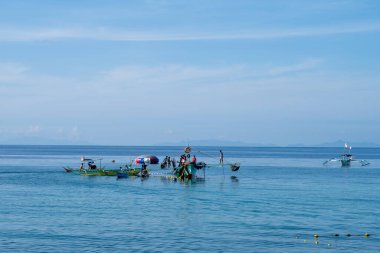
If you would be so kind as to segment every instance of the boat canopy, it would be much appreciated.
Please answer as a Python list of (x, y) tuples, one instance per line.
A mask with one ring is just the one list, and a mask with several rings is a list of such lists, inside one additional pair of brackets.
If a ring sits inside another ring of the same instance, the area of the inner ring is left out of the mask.
[(157, 164), (159, 163), (159, 159), (156, 156), (152, 155), (141, 155), (135, 158), (135, 163), (138, 164), (144, 164), (142, 163), (149, 164)]
[(83, 155), (80, 160), (82, 161), (80, 162), (94, 162), (94, 160), (89, 158), (85, 158)]

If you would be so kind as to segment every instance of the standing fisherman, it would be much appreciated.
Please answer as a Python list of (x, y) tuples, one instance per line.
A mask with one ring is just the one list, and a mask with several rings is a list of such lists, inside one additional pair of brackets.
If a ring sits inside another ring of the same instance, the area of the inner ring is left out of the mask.
[(220, 164), (223, 165), (224, 161), (224, 156), (222, 150), (220, 150)]
[(148, 176), (147, 165), (146, 166), (145, 162), (143, 162), (141, 172), (141, 177), (147, 177)]

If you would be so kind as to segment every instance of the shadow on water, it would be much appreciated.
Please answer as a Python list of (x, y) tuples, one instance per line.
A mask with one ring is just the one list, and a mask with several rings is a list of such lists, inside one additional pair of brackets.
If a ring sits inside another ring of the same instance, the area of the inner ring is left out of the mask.
[(231, 176), (230, 178), (232, 183), (239, 183), (239, 180), (237, 176)]

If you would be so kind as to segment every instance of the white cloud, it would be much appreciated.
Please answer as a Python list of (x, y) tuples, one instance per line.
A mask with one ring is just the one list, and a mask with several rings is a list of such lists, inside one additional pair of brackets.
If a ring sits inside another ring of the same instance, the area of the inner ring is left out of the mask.
[(72, 127), (59, 127), (51, 130), (55, 133), (56, 138), (61, 139), (66, 139), (75, 140), (79, 138), (80, 136), (79, 126), (74, 126)]
[(299, 63), (282, 66), (274, 67), (268, 71), (267, 72), (266, 74), (270, 76), (276, 76), (285, 74), (301, 72), (316, 68), (317, 67), (323, 62), (321, 59), (317, 59), (311, 58), (303, 61)]
[(151, 67), (141, 66), (123, 66), (112, 69), (108, 71), (104, 72), (105, 81), (116, 82), (122, 82), (126, 84), (139, 84), (143, 83), (148, 84), (171, 84), (175, 83), (180, 84), (180, 82), (187, 82), (197, 80), (201, 80), (220, 79), (228, 77), (237, 76), (248, 70), (247, 67), (241, 66), (213, 67), (204, 67), (181, 65), (164, 65), (160, 66)]
[(3, 83), (17, 82), (24, 79), (25, 75), (27, 74), (28, 68), (22, 65), (13, 63), (0, 63), (0, 86), (2, 82)]
[[(187, 102), (192, 103), (191, 111), (200, 115), (215, 112), (244, 113), (275, 108), (283, 103), (292, 104), (297, 107), (297, 102), (307, 104), (307, 100), (320, 99), (321, 96), (334, 101), (334, 97), (342, 90), (347, 90), (346, 95), (352, 97), (355, 92), (367, 96), (363, 87), (364, 84), (370, 85), (368, 89), (373, 90), (373, 76), (366, 81), (361, 78), (361, 90), (357, 91), (357, 78), (346, 77), (342, 79), (342, 73), (338, 74), (339, 78), (323, 69), (323, 59), (307, 58), (298, 62), (285, 65), (260, 67), (238, 65), (215, 67), (203, 66), (171, 65), (165, 65), (153, 67), (139, 66), (120, 66), (94, 75), (85, 80), (56, 76), (48, 76), (29, 72), (20, 72), (20, 78), (14, 85), (0, 86), (0, 107), (11, 107), (12, 111), (0, 111), (0, 116), (7, 118), (27, 117), (30, 123), (35, 118), (43, 118), (45, 125), (50, 117), (64, 125), (67, 120), (76, 125), (80, 122), (89, 122), (92, 118), (100, 119), (105, 123), (107, 119), (118, 118), (139, 117), (143, 113), (148, 113), (154, 110), (160, 111), (173, 117), (180, 117), (181, 111), (188, 110)], [(80, 135), (78, 128), (56, 130), (58, 135), (68, 135), (73, 138)], [(26, 107), (29, 113), (24, 113)], [(154, 113), (151, 117), (156, 117)]]
[[(14, 64), (0, 64), (0, 98), (0, 104), (8, 103), (10, 98), (13, 103), (23, 101), (22, 103), (36, 103), (40, 104), (47, 103), (67, 103), (66, 108), (82, 105), (90, 106), (90, 101), (97, 101), (99, 105), (104, 101), (109, 100), (113, 103), (121, 99), (123, 103), (134, 102), (140, 94), (155, 99), (156, 95), (168, 96), (168, 88), (171, 94), (185, 96), (189, 93), (194, 94), (202, 93), (222, 88), (231, 89), (231, 85), (243, 88), (257, 84), (259, 85), (267, 80), (275, 78), (279, 76), (295, 74), (317, 69), (323, 60), (310, 58), (299, 62), (280, 66), (255, 67), (244, 65), (235, 65), (214, 67), (206, 66), (195, 66), (171, 64), (151, 67), (131, 65), (121, 66), (93, 75), (86, 80), (60, 76), (54, 76), (35, 73), (26, 66)], [(102, 101), (97, 100), (101, 97)], [(128, 99), (125, 101), (126, 95)]]
[(34, 126), (30, 126), (27, 130), (26, 133), (35, 134), (39, 133), (41, 131), (41, 127), (37, 125), (32, 125)]
[(28, 126), (14, 127), (10, 128), (4, 127), (0, 128), (0, 134), (4, 135), (5, 136), (11, 135), (18, 136), (37, 136), (41, 134), (44, 130), (40, 125), (32, 125)]
[(363, 23), (358, 23), (338, 24), (325, 26), (290, 28), (272, 29), (268, 28), (264, 30), (256, 29), (233, 31), (235, 32), (217, 31), (190, 31), (192, 30), (177, 32), (179, 31), (153, 31), (117, 29), (104, 27), (88, 28), (29, 28), (13, 27), (9, 28), (5, 27), (0, 28), (0, 41), (34, 41), (57, 40), (88, 40), (111, 41), (180, 41), (203, 40), (251, 40), (274, 39), (298, 37), (324, 36), (329, 35), (371, 32), (380, 32), (380, 22), (371, 22)]
[(198, 86), (202, 87), (217, 86), (217, 87), (236, 82), (251, 81), (255, 79), (266, 79), (288, 74), (295, 74), (317, 69), (323, 63), (323, 59), (308, 58), (297, 63), (291, 63), (287, 65), (259, 67), (253, 67), (245, 65), (235, 65), (215, 67), (211, 67), (207, 66), (203, 67), (199, 66), (177, 65), (165, 65), (153, 67), (139, 66), (122, 66), (103, 72), (102, 82), (106, 83), (108, 86), (117, 84), (121, 84), (126, 87), (138, 87), (142, 88), (147, 85), (152, 87), (156, 86), (160, 88), (178, 86), (182, 87), (191, 83), (191, 89)]
[[(120, 66), (98, 74), (83, 80), (57, 76), (47, 76), (22, 69), (29, 69), (21, 66), (19, 71), (7, 71), (9, 75), (21, 76), (14, 85), (0, 86), (0, 107), (10, 109), (0, 111), (0, 117), (7, 120), (0, 129), (1, 138), (16, 136), (48, 137), (55, 140), (79, 142), (83, 140), (102, 138), (98, 143), (121, 143), (129, 138), (141, 144), (138, 135), (149, 133), (152, 139), (163, 134), (175, 138), (183, 138), (184, 133), (193, 132), (200, 136), (209, 134), (217, 136), (229, 130), (224, 125), (237, 123), (247, 131), (258, 122), (264, 123), (279, 122), (283, 119), (307, 122), (311, 120), (322, 122), (343, 118), (351, 118), (353, 114), (358, 121), (372, 118), (373, 109), (377, 108), (378, 77), (374, 76), (363, 77), (345, 73), (329, 72), (323, 69), (324, 60), (311, 58), (306, 59), (286, 65), (261, 67), (243, 66), (226, 66), (218, 67), (175, 65), (166, 65), (154, 67), (136, 66)], [(92, 87), (86, 92), (80, 92), (74, 87)], [(219, 132), (211, 130), (217, 124)], [(343, 89), (345, 98), (340, 99)], [(19, 94), (30, 95), (26, 97)]]

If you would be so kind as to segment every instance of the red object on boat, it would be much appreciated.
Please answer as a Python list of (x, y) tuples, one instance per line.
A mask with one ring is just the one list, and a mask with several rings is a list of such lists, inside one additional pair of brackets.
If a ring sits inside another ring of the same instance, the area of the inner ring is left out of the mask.
[(138, 164), (144, 164), (142, 163), (149, 164), (157, 164), (159, 163), (159, 159), (156, 156), (152, 155), (142, 155), (135, 158), (135, 163)]

